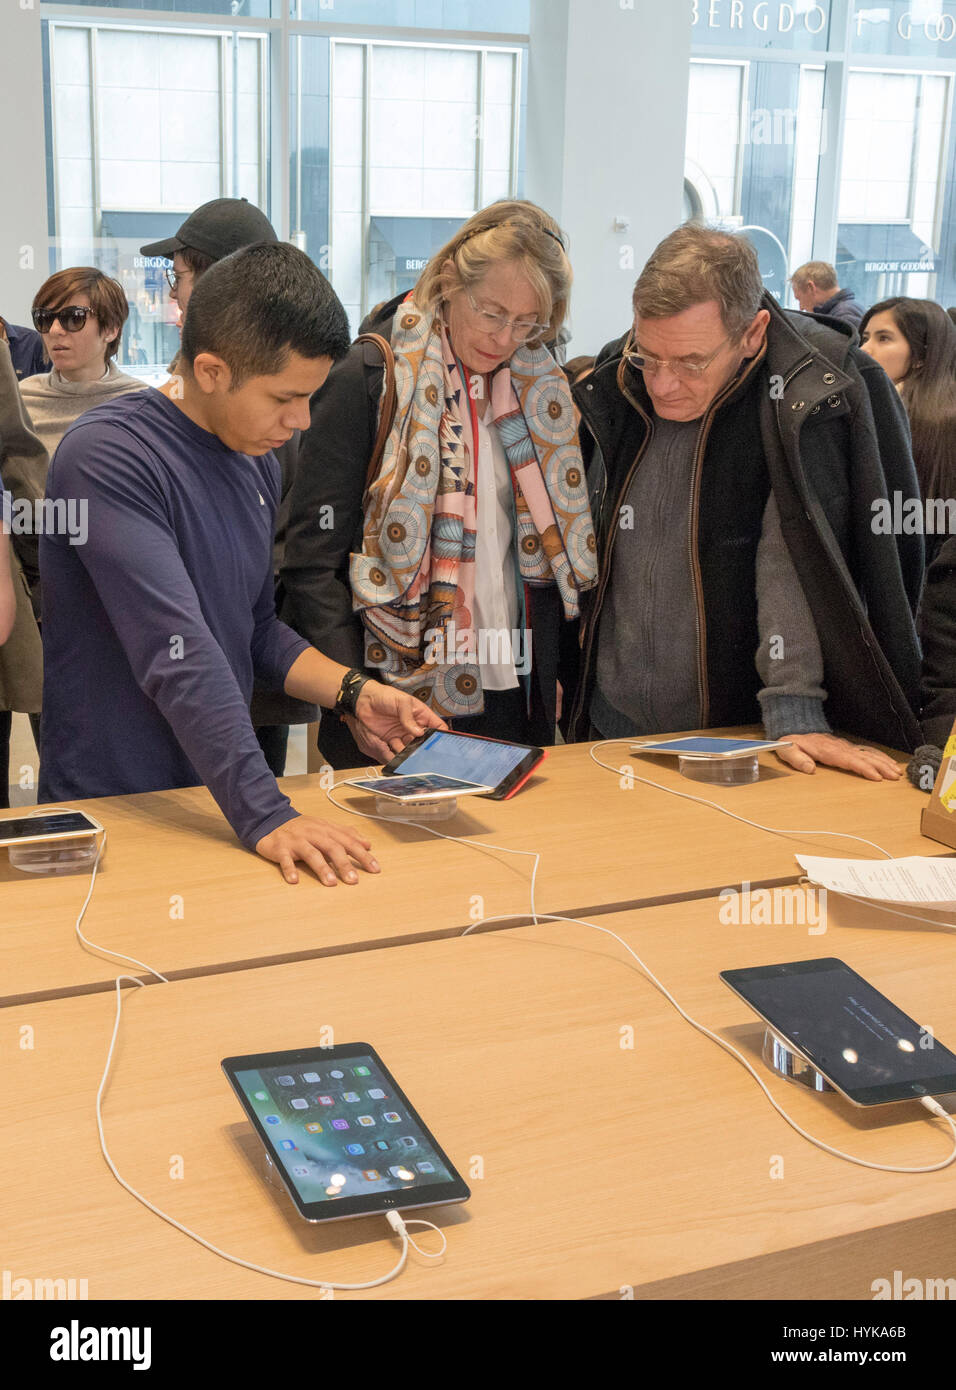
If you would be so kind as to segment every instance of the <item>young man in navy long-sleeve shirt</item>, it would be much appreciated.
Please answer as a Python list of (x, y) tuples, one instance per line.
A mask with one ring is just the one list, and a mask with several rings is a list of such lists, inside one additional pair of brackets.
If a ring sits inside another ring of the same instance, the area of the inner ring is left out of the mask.
[(325, 884), (358, 881), (353, 864), (377, 871), (368, 842), (346, 830), (298, 815), (270, 773), (248, 717), (253, 679), (297, 697), (352, 713), (358, 739), (369, 756), (385, 759), (439, 720), (420, 701), (376, 682), (365, 682), (316, 651), (276, 618), (273, 593), (272, 542), (280, 472), (271, 450), (308, 424), (309, 400), (349, 345), (347, 318), (331, 287), (302, 252), (286, 244), (246, 247), (210, 269), (194, 293), (184, 327), (180, 376), (161, 388), (119, 398), (86, 413), (67, 431), (51, 464), (46, 495), (73, 519), (72, 535), (44, 535), (39, 549), (45, 596), (41, 801), (141, 792), (206, 783), (243, 844), (279, 864), (287, 881), (296, 882), (295, 861), (305, 861)]

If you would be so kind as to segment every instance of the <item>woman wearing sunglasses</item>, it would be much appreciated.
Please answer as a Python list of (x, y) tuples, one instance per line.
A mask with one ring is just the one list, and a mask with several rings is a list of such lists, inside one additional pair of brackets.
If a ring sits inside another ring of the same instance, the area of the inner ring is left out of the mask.
[[(114, 362), (129, 309), (121, 284), (93, 267), (72, 267), (53, 274), (41, 287), (32, 304), (33, 325), (40, 334), (53, 369), (21, 381), (21, 392), (35, 429), (51, 457), (68, 426), (83, 412), (104, 401), (127, 392), (144, 389), (145, 383), (119, 371)], [(43, 496), (45, 479), (38, 495)]]
[[(358, 341), (313, 400), (310, 430), (303, 436), (282, 571), (286, 620), (323, 651), (415, 695), (460, 730), (533, 743), (554, 742), (561, 648), (574, 637), (564, 620), (577, 618), (580, 593), (592, 585), (596, 574), (594, 538), (577, 435), (577, 418), (566, 379), (545, 344), (555, 340), (567, 312), (572, 275), (557, 223), (531, 202), (501, 201), (473, 216), (430, 260), (413, 291), (381, 306), (366, 325), (390, 346)], [(320, 731), (320, 750), (333, 767), (355, 766), (362, 757), (343, 727), (326, 719)]]

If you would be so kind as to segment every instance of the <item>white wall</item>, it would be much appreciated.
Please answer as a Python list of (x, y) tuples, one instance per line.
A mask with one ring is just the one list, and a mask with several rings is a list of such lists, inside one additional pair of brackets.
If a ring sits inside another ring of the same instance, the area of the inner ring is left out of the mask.
[[(631, 319), (630, 297), (640, 269), (658, 242), (681, 222), (692, 10), (681, 0), (532, 0), (529, 66), (526, 194), (553, 214), (569, 235), (569, 250), (575, 274), (569, 356), (596, 350), (626, 329)], [(613, 229), (615, 217), (629, 218), (630, 226), (621, 232)]]
[(4, 117), (4, 137), (0, 159), (0, 186), (3, 208), (0, 217), (0, 314), (12, 322), (30, 325), (29, 310), (35, 291), (48, 275), (48, 243), (42, 73), (40, 0), (6, 0), (0, 47), (0, 102)]

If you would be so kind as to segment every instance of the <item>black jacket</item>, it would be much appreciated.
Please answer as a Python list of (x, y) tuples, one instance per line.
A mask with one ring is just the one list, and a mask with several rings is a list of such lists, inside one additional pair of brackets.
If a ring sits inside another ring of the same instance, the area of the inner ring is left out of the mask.
[[(280, 616), (324, 654), (350, 667), (365, 667), (364, 627), (353, 608), (349, 576), (350, 552), (361, 549), (365, 482), (378, 428), (378, 405), (384, 385), (383, 356), (374, 344), (355, 343), (344, 360), (334, 365), (324, 386), (313, 396), (310, 428), (302, 437), (296, 481), (293, 489), (281, 581), (282, 605)], [(553, 742), (559, 660), (576, 661), (576, 624), (565, 623), (556, 585), (525, 590), (532, 634), (532, 724), (545, 742)], [(355, 746), (345, 726), (327, 717), (320, 729), (320, 748), (333, 767), (351, 767), (368, 760)], [(362, 327), (390, 340), (393, 317), (404, 295), (387, 302)]]
[[(288, 442), (273, 451), (280, 467), (281, 481), (280, 500), (276, 517), (273, 553), (274, 571), (277, 579), (276, 600), (277, 611), (281, 617), (282, 593), (278, 578), (284, 557), (285, 535), (293, 485), (297, 469), (301, 434), (296, 430)], [(251, 717), (254, 727), (315, 722), (319, 716), (318, 708), (313, 704), (298, 700), (280, 691), (270, 691), (257, 684), (254, 689), (251, 705)]]
[[(783, 533), (814, 618), (823, 654), (828, 717), (833, 728), (909, 750), (921, 737), (917, 718), (920, 654), (913, 620), (922, 582), (923, 548), (921, 536), (888, 537), (874, 534), (872, 503), (900, 489), (905, 497), (919, 496), (905, 413), (892, 383), (874, 360), (853, 346), (855, 335), (850, 328), (783, 311), (768, 294), (763, 305), (770, 313), (765, 352), (707, 412), (695, 474), (695, 579), (699, 588), (703, 723), (707, 727), (759, 723), (755, 563), (764, 506), (771, 486), (778, 504)], [(616, 522), (651, 429), (653, 412), (640, 374), (625, 367), (632, 405), (618, 387), (618, 370), (626, 336), (601, 351), (595, 370), (573, 393), (597, 446), (589, 473), (601, 558), (599, 584), (586, 596), (581, 628), (581, 661), (571, 720), (570, 737), (588, 737), (587, 713), (594, 684), (598, 624), (611, 570)]]
[(922, 697), (921, 721), (926, 743), (943, 748), (956, 721), (956, 536), (945, 539), (928, 567), (920, 614), (920, 629), (924, 655), (921, 693)]
[(835, 319), (843, 322), (858, 330), (863, 317), (863, 309), (856, 299), (854, 292), (841, 289), (834, 293), (830, 298), (816, 306), (813, 311), (816, 316)]

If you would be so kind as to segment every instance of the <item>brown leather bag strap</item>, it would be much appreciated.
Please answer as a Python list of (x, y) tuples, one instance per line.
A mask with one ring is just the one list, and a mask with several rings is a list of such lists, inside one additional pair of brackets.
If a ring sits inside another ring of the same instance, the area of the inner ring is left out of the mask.
[(390, 344), (386, 338), (374, 333), (365, 333), (358, 336), (354, 342), (360, 343), (369, 342), (375, 344), (382, 353), (385, 367), (385, 383), (377, 433), (373, 450), (368, 467), (363, 498), (363, 514), (366, 509), (370, 490), (380, 471), (388, 436), (394, 421), (397, 398), (394, 355)]

